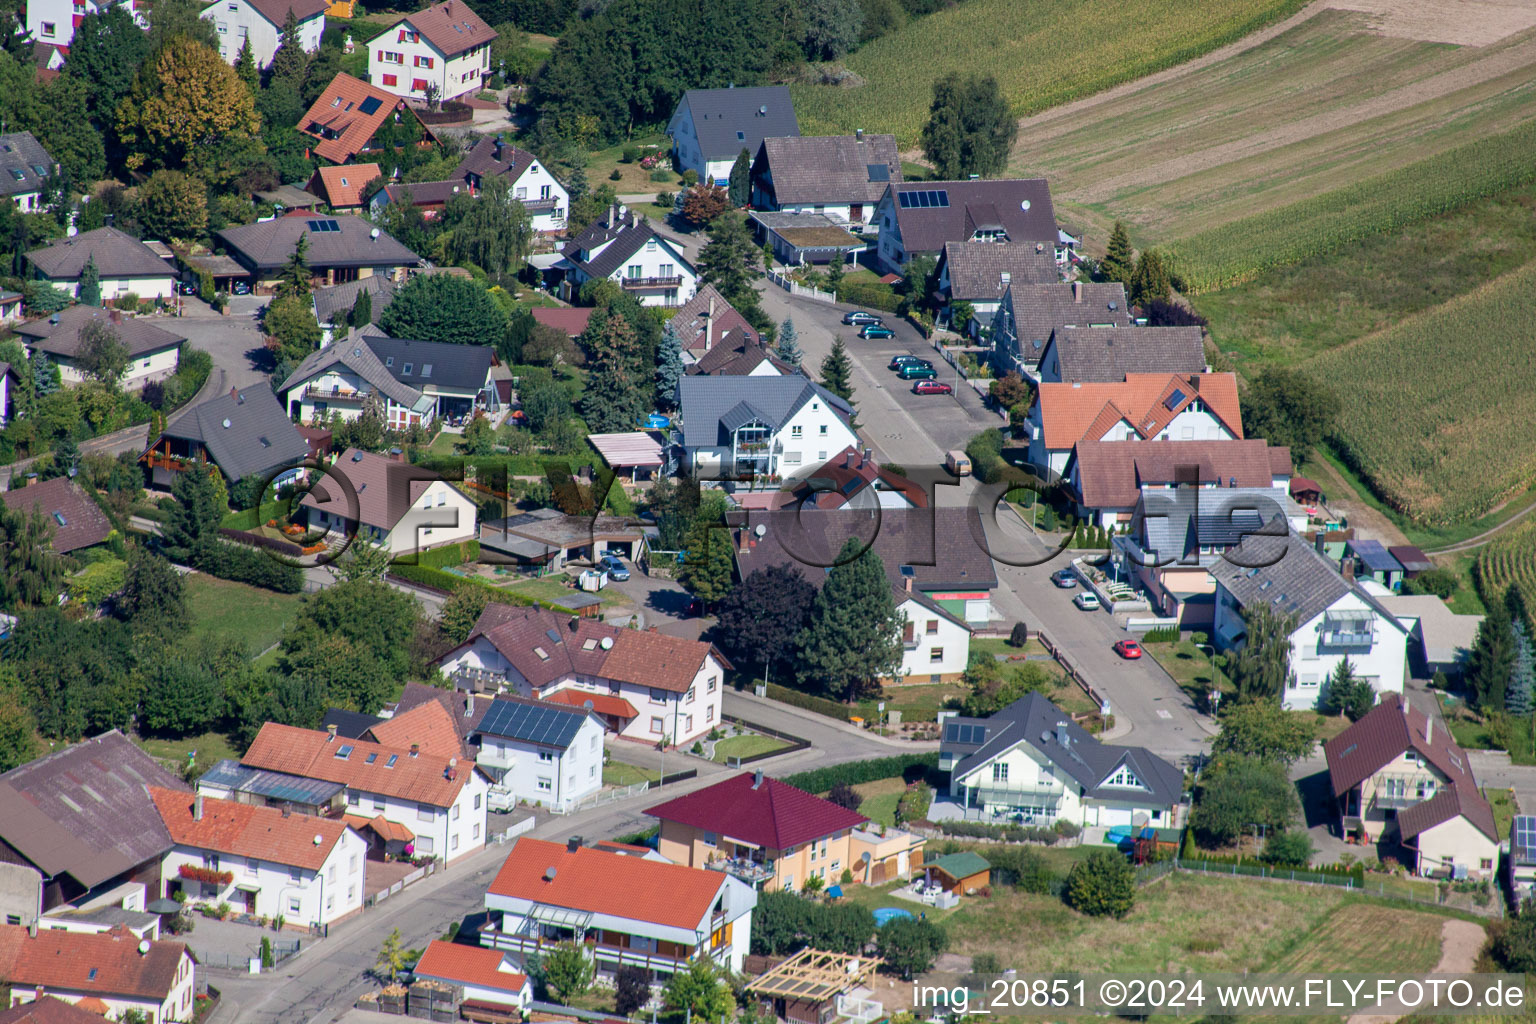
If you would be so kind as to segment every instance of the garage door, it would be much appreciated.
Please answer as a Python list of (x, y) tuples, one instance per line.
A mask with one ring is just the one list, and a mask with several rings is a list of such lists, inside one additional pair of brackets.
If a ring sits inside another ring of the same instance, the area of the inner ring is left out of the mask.
[(1133, 824), (1133, 811), (1127, 808), (1104, 807), (1100, 808), (1099, 825), (1110, 827), (1121, 825), (1129, 826)]

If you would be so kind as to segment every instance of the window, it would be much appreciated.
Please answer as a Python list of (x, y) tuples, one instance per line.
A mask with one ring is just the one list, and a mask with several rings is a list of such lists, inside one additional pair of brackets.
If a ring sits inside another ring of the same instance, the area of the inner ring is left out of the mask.
[(458, 835), (453, 835), (450, 840), (450, 850), (456, 850), (459, 848), (460, 838)]
[(706, 709), (706, 722), (712, 723), (715, 719), (715, 710), (713, 706), (708, 706)]
[(654, 735), (661, 735), (663, 732), (663, 719), (659, 716), (652, 716), (650, 724), (650, 733)]
[(415, 67), (430, 69), (434, 66), (434, 58), (417, 55), (414, 62)]
[(432, 821), (435, 815), (435, 809), (430, 805), (423, 803), (419, 803), (417, 809), (417, 819), (421, 821)]
[(481, 836), (481, 825), (477, 823), (473, 825), (472, 834), (472, 839), (479, 840)]
[(554, 761), (554, 756), (552, 752), (546, 751), (538, 751), (538, 760), (542, 763), (548, 763)]
[(354, 901), (355, 895), (355, 886), (348, 886), (347, 891), (347, 903), (350, 904)]
[(549, 792), (552, 788), (552, 784), (550, 778), (540, 777), (537, 781), (537, 789), (542, 792)]
[(291, 915), (297, 915), (301, 913), (301, 902), (299, 897), (289, 897), (288, 904), (288, 913)]
[(413, 92), (425, 92), (428, 84), (426, 79), (413, 79), (411, 88)]
[(358, 869), (358, 858), (356, 854), (349, 856), (348, 874), (355, 874)]
[(481, 806), (481, 795), (476, 794), (473, 799), (473, 810), (479, 810)]
[(371, 809), (376, 812), (382, 812), (385, 808), (385, 801), (383, 797), (378, 795), (371, 796)]
[(551, 186), (547, 184), (541, 186), (540, 191), (540, 200), (547, 200), (551, 198)]
[(684, 732), (687, 734), (691, 734), (693, 730), (693, 714), (684, 715)]
[(407, 376), (412, 373), (414, 364), (407, 361), (403, 366), (402, 374)]
[(429, 836), (418, 836), (414, 843), (416, 853), (421, 854), (430, 854), (435, 853), (435, 842), (433, 838)]
[(393, 74), (387, 74), (382, 76), (382, 84), (387, 87), (396, 87), (398, 84), (398, 76)]
[(992, 767), (992, 778), (993, 782), (1008, 782), (1008, 764), (1004, 762), (995, 762)]
[(7, 925), (18, 926), (22, 923), (20, 915), (7, 915), (6, 920)]
[(736, 134), (738, 140), (743, 141), (745, 137), (744, 131), (737, 131)]
[(710, 677), (707, 684), (707, 692), (711, 693), (715, 692), (718, 681), (716, 677)]
[(926, 633), (929, 635), (934, 635), (938, 633), (939, 620), (928, 620), (926, 624)]
[(451, 808), (450, 818), (455, 821), (459, 820), (461, 808), (456, 804)]
[(202, 859), (203, 867), (216, 871), (220, 870), (220, 859), (218, 854), (215, 853), (211, 854), (204, 854)]
[(803, 429), (801, 425), (795, 425), (791, 427), (791, 437), (794, 439), (798, 439), (802, 437)]
[(685, 700), (686, 703), (692, 703), (695, 698), (695, 688), (691, 686), (686, 693)]
[(1493, 860), (1488, 858), (1483, 858), (1480, 862), (1480, 866), (1482, 870), (1491, 870), (1493, 866)]
[(297, 883), (303, 881), (303, 873), (301, 868), (296, 866), (290, 866), (288, 877), (290, 882)]
[(247, 858), (245, 872), (247, 876), (254, 876), (258, 874), (260, 869), (260, 863), (259, 859), (251, 858)]
[(830, 872), (834, 875), (838, 874), (841, 869), (841, 865), (840, 861), (833, 861), (830, 867)]
[(819, 426), (819, 435), (823, 437), (828, 435), (828, 426), (824, 424)]
[(942, 647), (930, 648), (930, 664), (937, 664), (943, 662), (944, 650)]
[(52, 22), (42, 22), (41, 27), (43, 38), (51, 38), (55, 36), (56, 30), (56, 24)]
[(653, 703), (664, 703), (666, 699), (664, 691), (654, 688), (649, 688), (649, 700)]
[(641, 278), (642, 269), (640, 265), (636, 264), (631, 264), (626, 267), (626, 276), (631, 280), (637, 280)]

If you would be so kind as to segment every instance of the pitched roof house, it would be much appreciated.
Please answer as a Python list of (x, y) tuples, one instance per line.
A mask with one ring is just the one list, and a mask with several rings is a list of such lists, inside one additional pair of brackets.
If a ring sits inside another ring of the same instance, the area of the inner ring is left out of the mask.
[(687, 302), (694, 296), (697, 286), (697, 272), (674, 242), (654, 230), (649, 221), (620, 204), (615, 204), (601, 217), (575, 236), (561, 251), (563, 259), (556, 267), (565, 273), (561, 286), (562, 298), (569, 302), (579, 295), (581, 285), (590, 280), (612, 280), (644, 306), (674, 307)]
[(105, 302), (130, 293), (142, 298), (164, 299), (173, 297), (175, 273), (171, 264), (142, 242), (114, 227), (104, 227), (53, 241), (44, 247), (26, 253), (25, 258), (32, 268), (33, 277), (76, 295), (86, 263), (93, 263), (99, 275), (102, 298)]
[(938, 296), (945, 305), (963, 302), (971, 306), (973, 314), (967, 329), (974, 338), (983, 326), (991, 326), (1005, 294), (1013, 286), (1035, 286), (1059, 283), (1060, 274), (1052, 250), (1040, 243), (1030, 244), (975, 241), (946, 242), (939, 256), (936, 273)]
[(392, 302), (396, 290), (394, 282), (385, 275), (375, 275), (313, 290), (312, 297), (316, 318), (323, 331), (323, 345), (329, 345), (338, 334), (345, 334), (348, 326), (348, 318), (364, 291), (370, 296), (371, 320), (375, 323)]
[(312, 148), (315, 154), (332, 163), (343, 164), (352, 161), (358, 154), (378, 150), (374, 136), (388, 124), (399, 124), (412, 121), (423, 137), (423, 145), (436, 139), (430, 128), (420, 121), (413, 109), (402, 99), (345, 73), (338, 73), (301, 119), (296, 127), (299, 132), (316, 140)]
[(1022, 283), (1014, 281), (1003, 291), (991, 320), (994, 370), (1001, 374), (1014, 371), (1032, 375), (1037, 371), (1040, 358), (1056, 329), (1070, 326), (1091, 327), (1130, 327), (1131, 323), (1124, 287), (1120, 282)]
[(440, 658), (436, 664), (460, 686), (543, 699), (570, 688), (584, 699), (591, 693), (621, 699), (629, 706), (613, 705), (604, 715), (623, 719), (618, 735), (648, 741), (689, 742), (714, 728), (720, 720), (724, 670), (730, 663), (709, 644), (654, 632), (621, 629), (587, 618), (575, 618), (542, 609), (492, 604), (481, 614), (468, 640)]
[(668, 124), (667, 134), (671, 137), (679, 170), (694, 170), (701, 181), (711, 181), (722, 186), (727, 185), (731, 168), (743, 150), (751, 159), (766, 138), (798, 136), (800, 132), (788, 88), (783, 85), (746, 88), (692, 89), (685, 92)]
[(1038, 693), (1031, 693), (987, 718), (969, 718), (944, 714), (939, 767), (950, 772), (950, 796), (968, 812), (979, 811), (985, 819), (996, 814), (1021, 814), (1041, 825), (1063, 820), (1085, 827), (1147, 824), (1174, 828), (1183, 791), (1183, 771), (1146, 748), (1104, 744), (1078, 725), (1066, 713)]
[(871, 216), (889, 184), (902, 182), (902, 168), (894, 135), (870, 134), (859, 131), (852, 135), (828, 136), (789, 136), (764, 138), (756, 150), (752, 168), (753, 204), (756, 209), (823, 213), (843, 223), (861, 225)]
[(47, 180), (55, 171), (56, 165), (53, 159), (30, 132), (0, 134), (0, 195), (11, 200), (21, 212), (35, 212), (41, 208), (41, 199)]
[(280, 472), (285, 480), (298, 473), (297, 466), (309, 456), (309, 447), (268, 387), (260, 386), (241, 390), (237, 389), (186, 409), (168, 423), (139, 458), (151, 468), (152, 478), (158, 486), (168, 487), (175, 473), (215, 465), (231, 484), (247, 477), (259, 477)]
[(392, 428), (430, 424), (437, 414), (438, 399), (423, 392), (420, 379), (404, 380), (375, 351), (363, 329), (353, 328), (348, 334), (308, 355), (278, 389), (289, 415), (300, 422), (318, 422), (334, 417), (344, 420), (356, 419), (372, 408)]
[(476, 504), (437, 473), (394, 458), (350, 448), (340, 455), (325, 474), (299, 502), (308, 512), (310, 522), (327, 531), (365, 540), (393, 554), (417, 552), (473, 539), (476, 534)]
[(18, 1003), (6, 1010), (0, 1010), (0, 1024), (101, 1024), (103, 1014), (51, 995), (45, 995), (28, 1002)]
[(679, 383), (679, 406), (683, 427), (680, 436), (674, 435), (691, 470), (702, 478), (754, 475), (772, 480), (803, 477), (837, 452), (860, 442), (849, 424), (852, 409), (846, 402), (801, 375), (769, 376), (714, 376), (686, 375)]
[(1258, 532), (1250, 534), (1223, 559), (1218, 560), (1208, 569), (1217, 584), (1212, 641), (1219, 650), (1233, 650), (1245, 644), (1247, 628), (1241, 612), (1247, 607), (1264, 604), (1291, 620), (1291, 677), (1281, 698), (1283, 706), (1294, 711), (1316, 707), (1339, 663), (1348, 659), (1357, 677), (1369, 683), (1379, 696), (1402, 692), (1406, 675), (1407, 628), (1371, 593), (1354, 580), (1340, 576), (1336, 566), (1291, 530), (1278, 516)]
[(1040, 383), (1025, 426), (1031, 463), (1059, 476), (1066, 474), (1073, 450), (1082, 442), (1211, 441), (1241, 439), (1243, 435), (1236, 378), (1232, 373), (1165, 374), (1152, 372), (1127, 374), (1122, 381), (1106, 383)]
[(531, 153), (506, 143), (498, 136), (478, 140), (466, 150), (453, 177), (464, 182), (477, 192), (491, 177), (505, 177), (513, 195), (529, 212), (534, 230), (542, 232), (557, 232), (564, 229), (569, 210), (569, 192)]
[(507, 954), (502, 951), (440, 940), (432, 940), (412, 970), (413, 978), (462, 986), (464, 990), (463, 1008), (472, 1011), (489, 1011), (498, 1013), (523, 1011), (532, 999), (532, 988), (528, 976), (515, 968)]
[(784, 495), (783, 503), (774, 507), (792, 504), (803, 509), (878, 508), (906, 509), (928, 507), (928, 496), (923, 487), (903, 475), (881, 467), (874, 459), (871, 450), (849, 446), (809, 474), (795, 491)]
[(1491, 807), (1481, 794), (1469, 760), (1446, 728), (1398, 694), (1388, 694), (1367, 714), (1324, 744), (1324, 753), (1344, 832), (1362, 831), (1374, 841), (1397, 831), (1401, 842), (1417, 854), (1419, 873), (1464, 877), (1491, 877), (1496, 864), (1499, 840)]
[(1076, 498), (1080, 514), (1096, 518), (1102, 526), (1128, 522), (1145, 488), (1164, 488), (1182, 484), (1202, 487), (1275, 488), (1285, 495), (1293, 472), (1289, 447), (1271, 446), (1263, 439), (1196, 440), (1178, 441), (1146, 440), (1131, 446), (1116, 441), (1086, 440), (1077, 442), (1065, 477)]
[(503, 694), (490, 701), (469, 695), (479, 719), (469, 736), (477, 751), (477, 762), (497, 781), (493, 794), (507, 802), (566, 809), (602, 789), (603, 737), (606, 727), (616, 732), (636, 714), (632, 705), (621, 696), (571, 689), (556, 691), (561, 700), (539, 700)]
[(58, 477), (28, 486), (23, 485), (0, 494), (0, 501), (7, 509), (36, 511), (47, 519), (51, 527), (51, 546), (54, 551), (64, 554), (105, 542), (112, 529), (111, 524), (99, 507), (74, 480), (68, 477)]
[(155, 877), (159, 859), (171, 845), (170, 837), (145, 789), (148, 784), (183, 790), (185, 785), (116, 730), (54, 751), (0, 776), (0, 839), (7, 862), (31, 865), (38, 873), (37, 887), (26, 894), (7, 887), (0, 904), (4, 914), (31, 921), (40, 907), (48, 911), (93, 890), (128, 881), (150, 881)]
[(748, 343), (755, 345), (760, 342), (760, 335), (712, 284), (702, 284), (689, 301), (679, 306), (669, 319), (673, 329), (677, 332), (683, 349), (685, 364), (691, 359), (695, 360), (718, 345)]
[(307, 190), (322, 199), (332, 210), (355, 209), (363, 206), (362, 193), (365, 186), (374, 179), (380, 177), (382, 173), (378, 163), (363, 163), (320, 167), (314, 172), (306, 186)]
[(195, 973), (196, 961), (184, 942), (168, 940), (143, 940), (123, 925), (101, 933), (48, 928), (31, 935), (25, 927), (0, 924), (0, 971), (10, 986), (12, 1001), (51, 995), (68, 1002), (106, 1005), (105, 1013), (115, 1018), (134, 1010), (150, 1022), (190, 1021), (194, 1013)]
[(1045, 179), (974, 180), (891, 184), (879, 202), (876, 217), (879, 229), (879, 255), (881, 263), (898, 274), (913, 255), (938, 256), (946, 243), (971, 241), (1004, 242), (1041, 247), (1052, 252), (1059, 239), (1048, 183)]
[(599, 974), (610, 979), (621, 964), (637, 964), (665, 976), (684, 969), (695, 959), (705, 958), (738, 973), (750, 944), (750, 913), (757, 901), (752, 888), (723, 873), (583, 847), (576, 838), (562, 844), (524, 837), (517, 840), (487, 891), (486, 908), (490, 919), (481, 933), (481, 945), (508, 952), (519, 966), (540, 947), (544, 920), (574, 931), (578, 943), (590, 933), (599, 941), (589, 946)]
[(248, 44), (255, 62), (260, 69), (269, 67), (279, 46), (290, 11), (297, 22), (299, 46), (307, 53), (318, 51), (329, 0), (226, 0), (219, 4), (211, 4), (199, 15), (215, 25), (221, 56), (231, 64), (237, 63), (242, 48)]
[(463, 0), (445, 0), (407, 16), (367, 42), (370, 80), (394, 95), (422, 100), (450, 100), (482, 88), (484, 80), (490, 73), (490, 46), (498, 34)]
[(246, 269), (255, 288), (264, 293), (273, 290), (279, 273), (289, 262), (301, 238), (307, 242), (306, 259), (314, 284), (327, 286), (348, 280), (380, 274), (396, 278), (407, 268), (420, 264), (420, 257), (371, 223), (356, 216), (321, 216), (299, 211), (272, 220), (227, 228), (214, 233), (233, 259)]
[(74, 386), (90, 379), (80, 365), (81, 350), (89, 331), (105, 329), (127, 348), (129, 363), (118, 384), (126, 389), (171, 376), (178, 366), (181, 347), (187, 340), (184, 336), (156, 325), (147, 318), (124, 316), (119, 310), (77, 304), (41, 319), (15, 325), (30, 356), (42, 351), (59, 367), (61, 381)]
[(1129, 374), (1194, 374), (1206, 372), (1208, 367), (1204, 352), (1202, 328), (1196, 327), (1136, 327), (1065, 326), (1055, 329), (1039, 358), (1039, 374), (1041, 382), (1110, 383), (1125, 380)]

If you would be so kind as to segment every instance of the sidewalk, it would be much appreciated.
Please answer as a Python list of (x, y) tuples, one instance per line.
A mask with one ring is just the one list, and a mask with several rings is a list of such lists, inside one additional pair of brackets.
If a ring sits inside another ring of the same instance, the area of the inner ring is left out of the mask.
[[(927, 752), (939, 749), (938, 741), (914, 741), (882, 736), (870, 730), (863, 729), (845, 722), (769, 698), (761, 698), (749, 690), (732, 691), (729, 695), (752, 703), (763, 709), (766, 717), (783, 714), (815, 726), (833, 729), (873, 744), (892, 748), (892, 752)], [(737, 714), (751, 723), (751, 714)], [(760, 724), (778, 728), (772, 721), (764, 721)], [(795, 732), (792, 726), (779, 731)]]

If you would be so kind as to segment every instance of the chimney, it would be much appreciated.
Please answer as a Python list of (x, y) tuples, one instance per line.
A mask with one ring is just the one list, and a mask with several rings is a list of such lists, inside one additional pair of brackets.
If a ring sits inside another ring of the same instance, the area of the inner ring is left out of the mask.
[(862, 143), (864, 140), (864, 131), (862, 128), (858, 128), (855, 133), (857, 142)]
[(582, 836), (570, 836), (567, 841), (567, 853), (577, 853), (582, 847)]
[(749, 533), (746, 527), (737, 531), (739, 539), (738, 549), (742, 553), (747, 553), (750, 549)]
[(712, 293), (709, 300), (709, 305), (705, 323), (705, 351), (708, 352), (712, 348), (713, 338), (713, 327), (715, 308), (715, 299)]
[(405, 459), (402, 449), (397, 446), (390, 448), (388, 456), (391, 461), (404, 463)]
[(29, 937), (34, 939), (37, 937), (38, 929), (38, 924), (35, 918), (30, 921), (27, 927)]
[(337, 737), (338, 728), (336, 724), (328, 724), (326, 728), (328, 736), (327, 741), (328, 743), (334, 741)]
[(497, 134), (494, 138), (493, 143), (493, 160), (497, 162), (502, 161), (503, 141), (501, 134)]
[(1425, 716), (1426, 721), (1424, 733), (1426, 745), (1431, 745), (1433, 742), (1433, 716), (1427, 712)]
[(122, 320), (122, 315), (120, 310), (116, 309), (109, 309), (108, 314), (110, 323), (119, 324)]
[(755, 771), (753, 781), (751, 788), (755, 790), (759, 789), (762, 785), (764, 777), (761, 769)]
[(1353, 581), (1355, 578), (1355, 566), (1353, 557), (1346, 557), (1341, 564), (1341, 574), (1346, 581)]
[(465, 705), (465, 717), (472, 717), (475, 705), (475, 697), (473, 693), (466, 694)]
[(420, 747), (419, 743), (413, 743), (410, 745), (409, 756), (414, 759), (418, 757), (420, 751)]
[(853, 468), (855, 464), (855, 458), (857, 453), (851, 450), (846, 453), (845, 468)]
[(861, 458), (859, 464), (859, 468), (863, 468), (868, 463), (872, 462), (872, 449), (867, 447), (862, 450)]
[(1073, 281), (1073, 289), (1074, 303), (1081, 303), (1082, 299), (1082, 281)]
[(238, 387), (232, 387), (228, 396), (232, 398), (238, 398)]
[(903, 581), (904, 591), (909, 594), (913, 591), (914, 576), (910, 574), (903, 574)]
[(35, 472), (31, 472), (26, 475), (23, 486), (31, 487), (38, 482), (38, 474)]
[(203, 794), (199, 793), (194, 797), (193, 812), (193, 817), (194, 821), (199, 821), (203, 820), (204, 800)]

